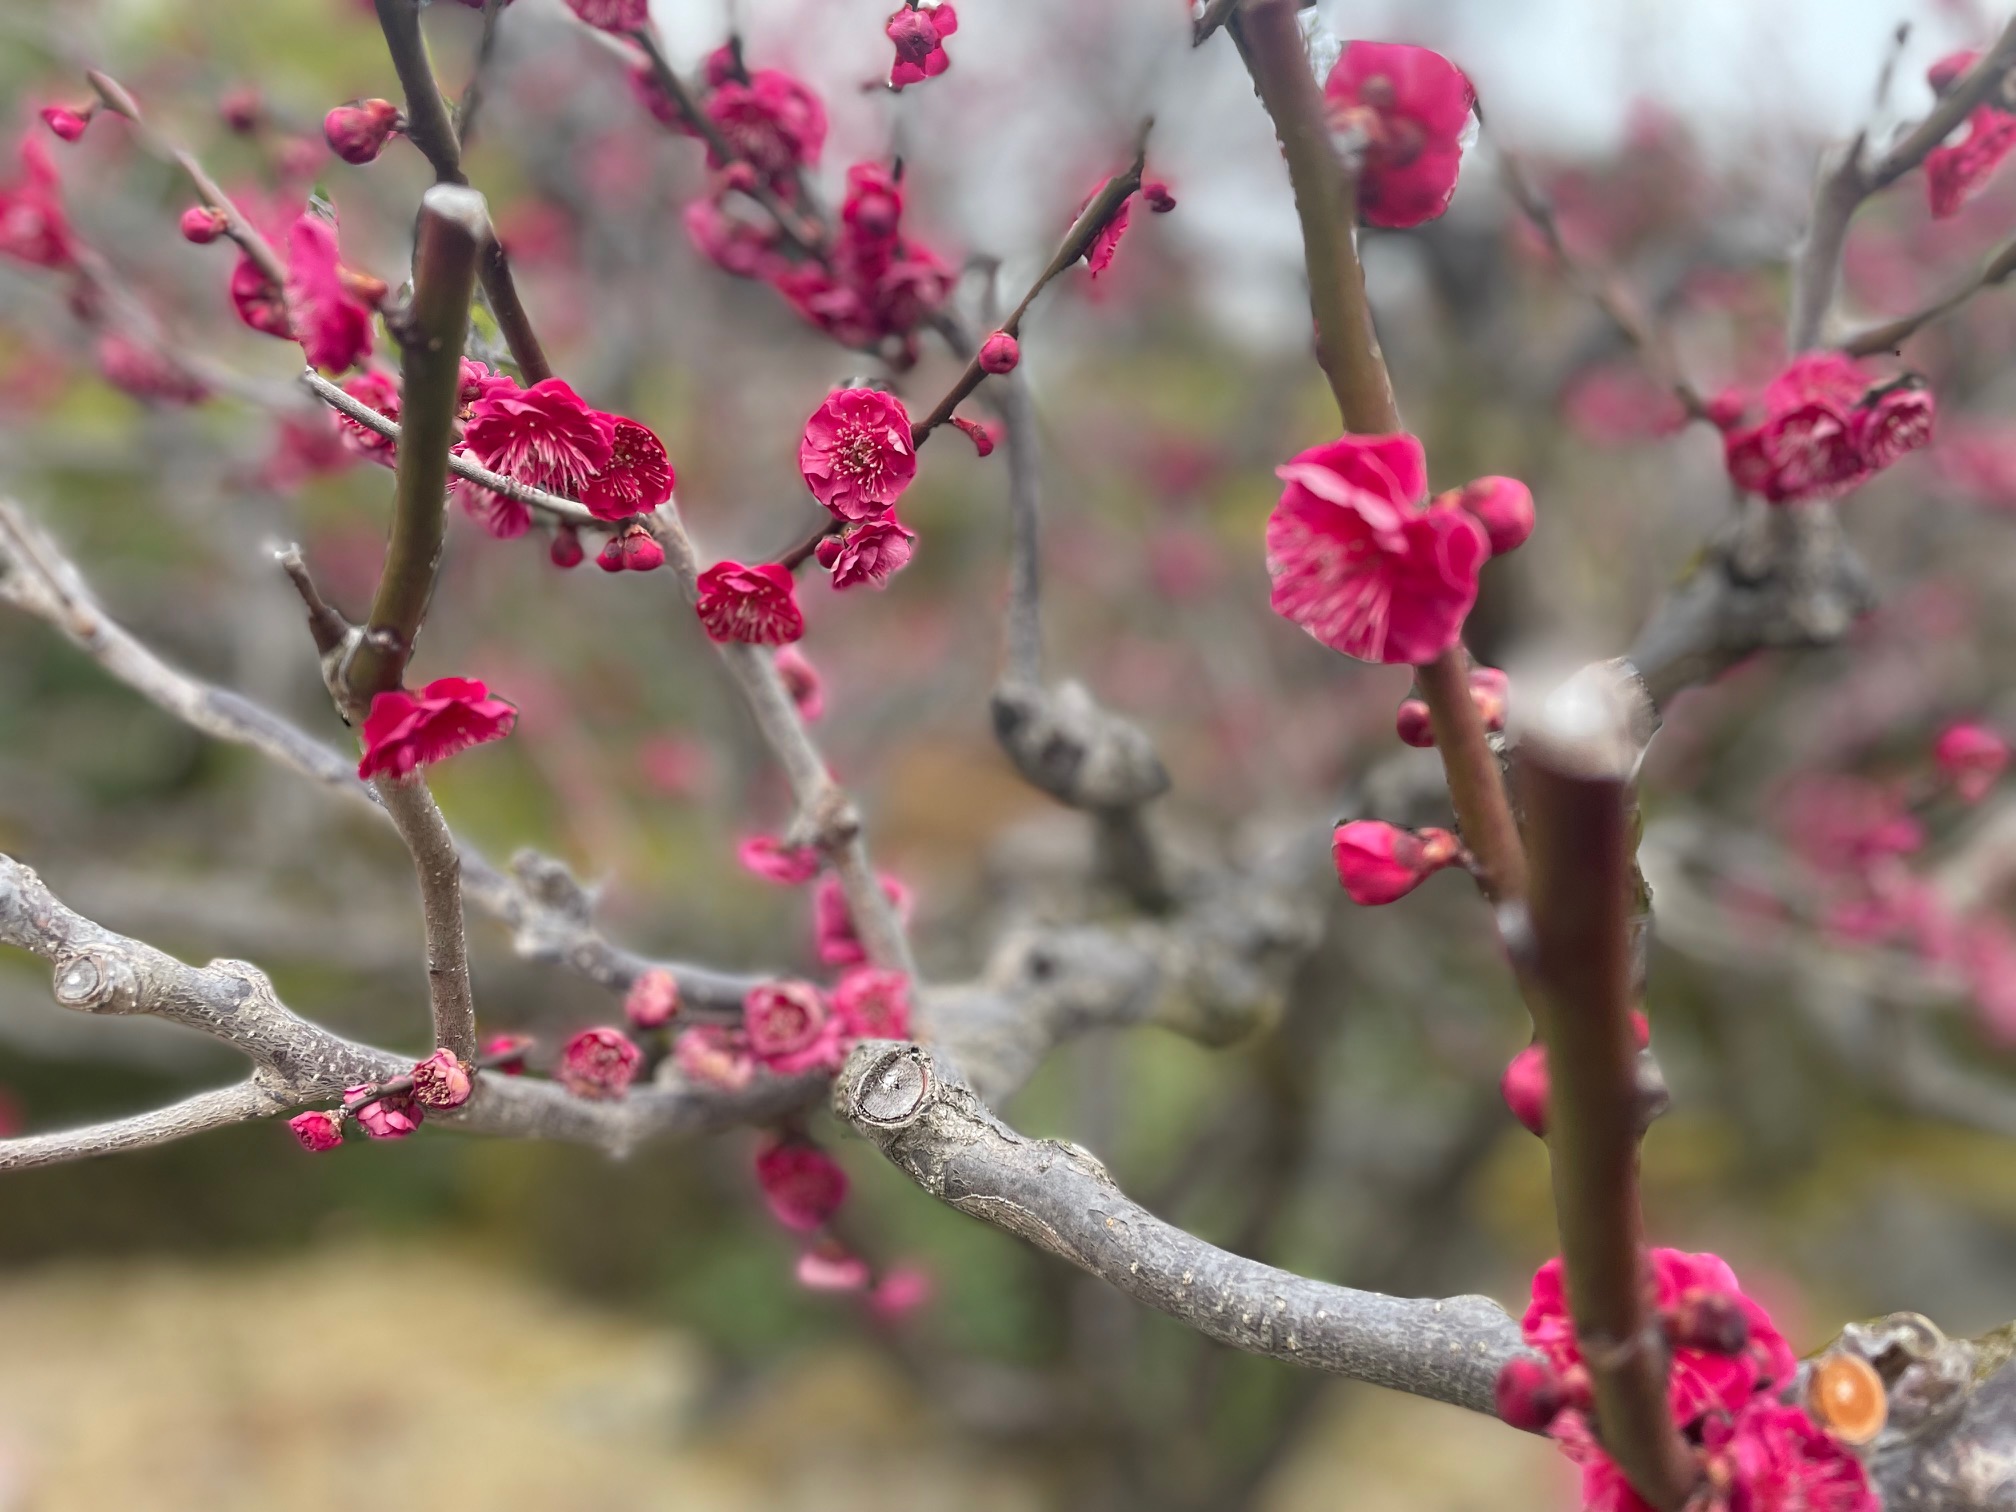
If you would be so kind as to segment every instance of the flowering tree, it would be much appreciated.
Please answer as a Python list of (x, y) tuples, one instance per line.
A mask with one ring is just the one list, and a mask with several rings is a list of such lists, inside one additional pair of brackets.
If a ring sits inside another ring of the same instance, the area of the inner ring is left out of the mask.
[[(726, 42), (688, 79), (668, 59), (643, 0), (570, 0), (571, 20), (650, 119), (704, 151), (708, 185), (680, 211), (690, 242), (721, 274), (765, 286), (857, 369), (789, 431), (817, 525), (769, 560), (706, 559), (683, 521), (674, 459), (647, 420), (598, 408), (592, 378), (557, 370), (466, 163), (498, 45), (524, 19), (506, 0), (476, 6), (469, 70), (450, 106), (411, 0), (373, 6), (402, 95), (331, 108), (318, 146), (279, 142), (269, 189), (228, 193), (115, 78), (92, 68), (21, 142), (19, 173), (0, 190), (0, 250), (62, 291), (108, 383), (163, 408), (226, 394), (275, 409), (269, 488), (361, 463), (383, 469), (391, 526), (366, 594), (339, 593), (313, 549), (277, 552), (306, 613), (297, 659), (313, 658), (356, 754), (166, 662), (101, 610), (81, 571), (23, 509), (0, 504), (0, 593), (205, 736), (249, 747), (392, 826), (411, 855), (423, 918), (432, 1049), (416, 1058), (347, 1039), (289, 1010), (259, 967), (231, 960), (196, 968), (72, 912), (28, 866), (0, 857), (0, 940), (49, 962), (58, 1004), (88, 1013), (151, 1014), (222, 1040), (252, 1064), (240, 1083), (115, 1121), (0, 1140), (0, 1170), (59, 1164), (279, 1116), (307, 1152), (452, 1130), (633, 1149), (649, 1141), (760, 1127), (753, 1177), (776, 1221), (798, 1238), (797, 1280), (899, 1319), (923, 1303), (929, 1283), (849, 1229), (847, 1180), (810, 1121), (820, 1102), (933, 1198), (1035, 1245), (1224, 1345), (1460, 1405), (1559, 1442), (1594, 1509), (2016, 1507), (2016, 1377), (1995, 1348), (1948, 1338), (1914, 1313), (1853, 1325), (1805, 1361), (1718, 1256), (1653, 1245), (1639, 1202), (1638, 1144), (1667, 1101), (1643, 999), (1655, 905), (1641, 874), (1636, 782), (1674, 696), (1754, 656), (1839, 642), (1873, 599), (1833, 504), (1931, 440), (1935, 389), (1895, 354), (2016, 266), (2008, 251), (1909, 314), (1845, 330), (1837, 289), (1862, 204), (1922, 175), (1933, 217), (1958, 215), (2016, 144), (2016, 30), (1932, 68), (1936, 105), (1885, 144), (1864, 136), (1825, 157), (1786, 293), (1785, 341), (1755, 382), (1704, 395), (1670, 337), (1499, 143), (1495, 154), (1540, 250), (1640, 349), (1629, 393), (1578, 401), (1617, 428), (1714, 427), (1735, 508), (1626, 654), (1530, 691), (1510, 728), (1511, 681), (1465, 647), (1481, 586), (1536, 530), (1533, 492), (1498, 474), (1436, 490), (1434, 460), (1403, 422), (1368, 304), (1358, 228), (1412, 232), (1443, 216), (1467, 167), (1481, 102), (1457, 63), (1419, 46), (1351, 39), (1318, 67), (1294, 0), (1208, 0), (1191, 20), (1195, 47), (1235, 47), (1273, 128), (1300, 224), (1315, 341), (1339, 433), (1284, 459), (1262, 541), (1273, 612), (1343, 659), (1412, 669), (1391, 745), (1436, 752), (1430, 823), (1377, 802), (1382, 782), (1329, 835), (1334, 880), (1358, 907), (1394, 905), (1442, 870), (1468, 874), (1533, 1032), (1499, 1084), (1508, 1111), (1547, 1146), (1560, 1247), (1512, 1312), (1483, 1297), (1415, 1298), (1326, 1284), (1213, 1245), (1127, 1198), (1091, 1153), (1018, 1134), (996, 1111), (1059, 1043), (1092, 1029), (1155, 1023), (1211, 1045), (1267, 1029), (1325, 933), (1305, 842), (1243, 865), (1176, 857), (1149, 815), (1171, 780), (1146, 732), (1047, 668), (1039, 605), (1039, 424), (1021, 371), (1024, 319), (1066, 276), (1097, 279), (1177, 196), (1150, 172), (1155, 137), (1144, 121), (1004, 315), (990, 267), (969, 285), (911, 229), (902, 160), (851, 164), (835, 211), (821, 193), (827, 110), (813, 85)], [(718, 656), (790, 790), (789, 821), (739, 846), (748, 873), (808, 893), (820, 980), (648, 959), (604, 937), (589, 893), (559, 864), (528, 852), (497, 869), (448, 826), (429, 772), (536, 719), (486, 682), (431, 665), (424, 637), (457, 515), (506, 553), (537, 545), (556, 567), (660, 574)], [(903, 500), (946, 450), (1001, 451), (1010, 522), (1004, 665), (990, 702), (997, 742), (1021, 778), (1090, 822), (1099, 884), (1126, 906), (1012, 934), (974, 980), (926, 980), (911, 948), (911, 890), (875, 866), (863, 817), (811, 735), (826, 700), (802, 597), (887, 585), (920, 547)], [(1907, 790), (1845, 775), (1793, 802), (1829, 938), (1899, 947), (1964, 974), (2004, 1035), (2014, 945), (1988, 912), (1955, 910), (1914, 867), (1931, 805), (1985, 799), (2009, 757), (1987, 723), (1950, 722)], [(112, 135), (184, 176), (183, 238), (216, 249), (215, 279), (246, 328), (301, 348), (300, 394), (274, 395), (189, 342), (67, 211), (66, 145)], [(552, 1047), (482, 1028), (464, 932), (468, 906), (504, 925), (520, 954), (598, 983), (623, 1010)], [(379, 278), (349, 263), (335, 212), (352, 184), (326, 158), (372, 172), (403, 141), (429, 165), (406, 264)], [(887, 17), (887, 91), (958, 88), (955, 8), (911, 3)], [(928, 408), (916, 376), (941, 347), (957, 373)], [(1702, 901), (1682, 886), (1680, 931), (1699, 930)]]

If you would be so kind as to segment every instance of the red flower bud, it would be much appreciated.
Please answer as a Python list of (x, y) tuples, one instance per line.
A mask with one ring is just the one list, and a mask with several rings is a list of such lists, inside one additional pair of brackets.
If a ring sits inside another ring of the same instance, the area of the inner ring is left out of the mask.
[(640, 1029), (656, 1029), (668, 1024), (677, 1013), (679, 1006), (678, 982), (670, 972), (655, 968), (641, 974), (631, 986), (625, 998), (625, 1013), (632, 1024)]
[(1511, 478), (1492, 476), (1476, 480), (1438, 499), (1438, 504), (1446, 500), (1470, 514), (1485, 529), (1493, 556), (1505, 554), (1523, 544), (1534, 528), (1535, 512), (1532, 494), (1525, 484)]
[(638, 523), (625, 530), (618, 539), (623, 567), (628, 570), (641, 572), (654, 570), (664, 564), (665, 552), (648, 528)]
[(951, 422), (957, 428), (966, 434), (975, 447), (976, 455), (983, 458), (991, 454), (998, 442), (999, 436), (998, 427), (954, 415)]
[(623, 1034), (614, 1028), (590, 1028), (574, 1036), (564, 1047), (556, 1078), (575, 1096), (593, 1100), (616, 1100), (624, 1096), (635, 1077), (641, 1061), (641, 1051)]
[(371, 1139), (398, 1140), (415, 1132), (423, 1120), (424, 1112), (411, 1095), (402, 1093), (373, 1098), (375, 1088), (370, 1084), (362, 1084), (345, 1089), (346, 1105), (365, 1132)]
[(1553, 1368), (1541, 1360), (1522, 1356), (1508, 1361), (1501, 1369), (1494, 1387), (1494, 1398), (1497, 1414), (1511, 1427), (1534, 1433), (1543, 1433), (1567, 1404), (1561, 1380)]
[(392, 102), (381, 99), (367, 99), (353, 104), (336, 107), (326, 114), (323, 125), (324, 136), (330, 150), (346, 162), (360, 165), (374, 161), (398, 126), (399, 112)]
[(1014, 336), (1003, 330), (997, 330), (988, 336), (979, 348), (978, 363), (984, 372), (995, 375), (1004, 375), (1014, 370), (1019, 362), (1019, 344)]
[(797, 1262), (795, 1273), (798, 1283), (808, 1291), (849, 1292), (862, 1290), (870, 1281), (870, 1271), (866, 1262), (848, 1252), (836, 1241), (828, 1240), (805, 1252)]
[(1486, 730), (1494, 733), (1504, 730), (1509, 702), (1509, 678), (1502, 670), (1486, 667), (1474, 667), (1469, 674), (1468, 685), (1471, 698), (1479, 713)]
[(483, 1043), (479, 1056), (488, 1067), (506, 1075), (522, 1075), (525, 1070), (525, 1056), (535, 1042), (528, 1036), (501, 1034), (493, 1037)]
[(224, 212), (206, 205), (196, 205), (184, 211), (180, 220), (181, 233), (188, 242), (201, 245), (211, 243), (226, 231), (229, 221)]
[(622, 542), (620, 536), (612, 535), (605, 542), (597, 556), (597, 565), (605, 572), (613, 573), (625, 570), (625, 562)]
[(836, 1162), (816, 1145), (800, 1140), (784, 1139), (759, 1148), (755, 1165), (757, 1180), (773, 1216), (786, 1227), (799, 1232), (812, 1232), (827, 1224), (842, 1205), (848, 1189), (848, 1178)]
[(227, 128), (235, 132), (249, 133), (259, 125), (263, 114), (263, 101), (257, 86), (248, 84), (235, 87), (225, 92), (219, 99), (219, 113)]
[(82, 137), (90, 121), (97, 112), (96, 102), (79, 111), (74, 111), (65, 107), (52, 105), (42, 108), (39, 113), (42, 120), (54, 134), (66, 142), (74, 143)]
[(452, 1051), (442, 1048), (415, 1065), (411, 1074), (414, 1099), (429, 1109), (446, 1110), (462, 1106), (472, 1095), (474, 1082), (469, 1070)]
[(830, 570), (838, 559), (844, 548), (844, 542), (838, 533), (824, 535), (818, 542), (814, 550), (815, 559), (821, 567)]
[(553, 565), (564, 570), (578, 566), (584, 560), (585, 554), (577, 529), (570, 525), (562, 525), (557, 529), (549, 548), (549, 559)]
[(1140, 193), (1151, 212), (1161, 214), (1170, 212), (1176, 208), (1177, 202), (1165, 182), (1157, 180), (1143, 182)]
[(1958, 797), (1965, 803), (1978, 803), (1995, 785), (2010, 762), (2010, 746), (1997, 732), (1980, 723), (1961, 721), (1947, 726), (1936, 739), (1933, 755), (1940, 772), (1950, 781)]
[(1425, 701), (1409, 698), (1400, 704), (1396, 713), (1396, 732), (1403, 743), (1416, 748), (1431, 748), (1435, 745), (1429, 709)]
[(1537, 1137), (1545, 1137), (1549, 1087), (1549, 1076), (1544, 1046), (1536, 1042), (1528, 1046), (1513, 1057), (1501, 1079), (1501, 1094), (1508, 1108), (1521, 1125)]
[(300, 1113), (288, 1121), (288, 1128), (304, 1149), (316, 1153), (325, 1152), (339, 1146), (343, 1141), (341, 1117), (328, 1111), (316, 1110)]
[(1381, 821), (1361, 820), (1339, 826), (1333, 836), (1333, 859), (1342, 885), (1353, 901), (1367, 907), (1393, 902), (1407, 895), (1434, 872), (1454, 859), (1455, 849), (1437, 857), (1424, 847), (1423, 837)]

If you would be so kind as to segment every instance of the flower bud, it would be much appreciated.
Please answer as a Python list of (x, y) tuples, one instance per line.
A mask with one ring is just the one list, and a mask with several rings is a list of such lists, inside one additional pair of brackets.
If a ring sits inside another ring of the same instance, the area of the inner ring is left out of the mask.
[(313, 1110), (296, 1115), (288, 1121), (289, 1130), (305, 1150), (315, 1153), (325, 1152), (339, 1146), (343, 1141), (341, 1117), (337, 1114), (321, 1110)]
[(1549, 1076), (1544, 1045), (1536, 1042), (1523, 1049), (1512, 1058), (1501, 1078), (1500, 1090), (1507, 1107), (1522, 1126), (1537, 1137), (1545, 1137), (1547, 1107), (1549, 1096)]
[(974, 446), (977, 456), (984, 458), (991, 454), (998, 442), (999, 436), (998, 428), (983, 422), (979, 422), (954, 415), (950, 423), (967, 435)]
[(611, 535), (597, 554), (597, 565), (603, 571), (613, 573), (625, 570), (625, 562), (622, 542), (619, 535)]
[(928, 1304), (934, 1289), (930, 1274), (917, 1265), (897, 1265), (888, 1270), (876, 1283), (867, 1300), (870, 1312), (879, 1321), (886, 1323), (899, 1322)]
[(2011, 752), (2008, 743), (1995, 731), (1980, 723), (1961, 721), (1947, 726), (1936, 739), (1933, 752), (1936, 766), (1952, 785), (1957, 796), (1965, 803), (1977, 803), (1988, 794), (2009, 764)]
[(525, 1056), (535, 1043), (530, 1036), (503, 1034), (492, 1037), (481, 1045), (479, 1057), (486, 1067), (506, 1075), (522, 1075), (526, 1069)]
[(1435, 744), (1429, 708), (1423, 700), (1409, 698), (1401, 703), (1396, 712), (1396, 732), (1403, 743), (1416, 748), (1432, 748)]
[(1152, 213), (1165, 214), (1176, 209), (1177, 202), (1165, 182), (1157, 180), (1143, 181), (1140, 192), (1144, 201)]
[(582, 1031), (566, 1043), (556, 1075), (561, 1084), (573, 1095), (591, 1100), (606, 1101), (622, 1099), (634, 1079), (642, 1059), (640, 1050), (622, 1033), (614, 1028), (598, 1027)]
[(584, 560), (585, 554), (578, 532), (573, 526), (563, 524), (556, 531), (549, 548), (549, 559), (553, 565), (564, 570), (578, 566)]
[(1518, 548), (1530, 535), (1536, 521), (1532, 493), (1523, 483), (1511, 478), (1491, 476), (1476, 480), (1437, 499), (1437, 504), (1452, 504), (1471, 514), (1485, 530), (1494, 557)]
[(654, 570), (664, 564), (665, 556), (663, 548), (647, 528), (640, 524), (633, 524), (618, 537), (622, 567), (628, 570), (641, 572)]
[(404, 1138), (416, 1131), (424, 1117), (424, 1112), (409, 1094), (394, 1094), (373, 1098), (374, 1086), (362, 1083), (345, 1090), (346, 1105), (368, 1137), (373, 1139), (392, 1140)]
[(185, 239), (194, 244), (203, 245), (214, 241), (227, 230), (229, 222), (224, 212), (207, 205), (196, 205), (184, 211), (180, 220), (180, 230)]
[(261, 94), (256, 85), (245, 84), (227, 90), (219, 99), (219, 114), (229, 130), (243, 134), (251, 132), (260, 124), (264, 108)]
[(743, 160), (737, 160), (730, 163), (721, 171), (721, 183), (725, 189), (746, 193), (752, 193), (758, 184), (758, 176), (753, 165)]
[(679, 1009), (679, 993), (677, 979), (669, 972), (656, 967), (641, 974), (627, 992), (624, 1005), (626, 1016), (635, 1028), (648, 1030), (660, 1028), (671, 1022)]
[(446, 1110), (460, 1107), (468, 1101), (473, 1091), (473, 1080), (468, 1069), (451, 1050), (442, 1047), (414, 1066), (411, 1074), (414, 1100), (429, 1109)]
[(1004, 330), (997, 330), (986, 338), (979, 349), (978, 364), (984, 372), (995, 375), (1004, 375), (1013, 371), (1019, 363), (1019, 344), (1016, 338)]
[(1470, 695), (1487, 732), (1495, 733), (1504, 730), (1509, 706), (1509, 677), (1500, 669), (1479, 666), (1470, 671), (1468, 682)]
[(840, 534), (832, 533), (821, 537), (814, 548), (814, 558), (822, 568), (830, 570), (838, 560), (844, 548), (844, 542)]
[(1728, 1356), (1741, 1355), (1749, 1345), (1750, 1321), (1739, 1298), (1727, 1292), (1692, 1288), (1682, 1295), (1662, 1319), (1668, 1339), (1675, 1348), (1692, 1349)]
[(756, 1062), (740, 1029), (720, 1024), (696, 1024), (680, 1032), (673, 1045), (673, 1059), (682, 1075), (694, 1084), (731, 1092), (745, 1089), (754, 1078)]
[(1511, 1427), (1534, 1433), (1543, 1433), (1567, 1404), (1561, 1380), (1553, 1368), (1541, 1360), (1520, 1356), (1507, 1361), (1498, 1374), (1494, 1387), (1494, 1400), (1498, 1416)]
[(824, 1227), (840, 1209), (848, 1191), (848, 1180), (843, 1170), (824, 1150), (805, 1140), (781, 1139), (759, 1149), (755, 1164), (756, 1179), (773, 1217), (790, 1230), (809, 1233)]
[(43, 107), (39, 113), (42, 120), (52, 132), (65, 142), (74, 143), (82, 137), (97, 109), (95, 102), (80, 112), (54, 105)]
[(1454, 852), (1435, 860), (1424, 847), (1422, 837), (1382, 821), (1362, 820), (1340, 825), (1333, 834), (1333, 858), (1341, 884), (1353, 901), (1366, 907), (1394, 902), (1416, 889), (1427, 877), (1454, 859)]
[(808, 1290), (824, 1292), (850, 1292), (862, 1290), (871, 1278), (867, 1263), (849, 1252), (836, 1241), (827, 1241), (805, 1252), (796, 1264), (795, 1275), (798, 1284)]
[(369, 163), (377, 157), (397, 127), (400, 112), (392, 102), (382, 99), (367, 99), (332, 109), (325, 117), (323, 125), (324, 136), (330, 150), (345, 162), (359, 165)]

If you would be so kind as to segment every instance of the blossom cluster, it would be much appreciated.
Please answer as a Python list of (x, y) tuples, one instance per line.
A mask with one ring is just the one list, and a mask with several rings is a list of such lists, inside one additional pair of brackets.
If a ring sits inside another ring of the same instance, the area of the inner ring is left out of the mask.
[(1775, 504), (1836, 497), (1851, 490), (1931, 440), (1935, 406), (1931, 393), (1912, 378), (1878, 382), (1856, 360), (1837, 352), (1809, 352), (1796, 357), (1762, 390), (1760, 418), (1748, 421), (1754, 407), (1750, 398), (1734, 390), (1716, 400), (1716, 418), (1724, 427), (1725, 466), (1736, 485)]

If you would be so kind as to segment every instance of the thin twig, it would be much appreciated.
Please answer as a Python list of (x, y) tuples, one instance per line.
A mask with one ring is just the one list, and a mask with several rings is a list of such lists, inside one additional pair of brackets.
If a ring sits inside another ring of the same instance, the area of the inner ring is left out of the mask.
[(481, 32), (472, 71), (454, 114), (458, 154), (467, 154), (485, 97), (485, 89), (495, 56), (501, 13), (507, 0), (484, 0)]
[(1481, 716), (1469, 691), (1469, 658), (1460, 642), (1434, 661), (1416, 668), (1417, 685), (1431, 715), (1431, 725), (1463, 841), (1478, 861), (1478, 881), (1486, 897), (1495, 904), (1518, 903), (1526, 889), (1526, 860), (1518, 826), (1512, 814), (1499, 759), (1491, 747)]
[(449, 1050), (467, 1065), (476, 1060), (476, 1013), (467, 952), (459, 857), (455, 839), (422, 777), (417, 773), (406, 779), (383, 776), (373, 783), (412, 857), (420, 888), (426, 944), (430, 1010), (435, 1046)]
[(1917, 311), (1867, 328), (1849, 336), (1840, 343), (1840, 349), (1851, 355), (1860, 356), (1883, 352), (1894, 352), (1913, 334), (1961, 308), (1978, 293), (2003, 283), (2016, 271), (2016, 238), (2011, 238), (1993, 251), (1975, 271), (1944, 294)]

